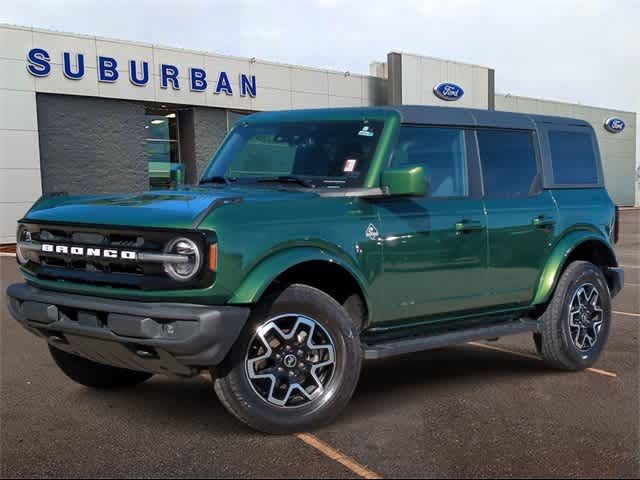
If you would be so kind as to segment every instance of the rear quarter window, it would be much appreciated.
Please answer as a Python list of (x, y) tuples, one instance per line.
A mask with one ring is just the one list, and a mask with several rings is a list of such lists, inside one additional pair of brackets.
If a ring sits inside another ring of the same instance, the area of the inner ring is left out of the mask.
[(550, 130), (548, 133), (551, 156), (553, 181), (554, 185), (595, 185), (599, 184), (598, 163), (595, 147), (591, 132), (587, 131)]

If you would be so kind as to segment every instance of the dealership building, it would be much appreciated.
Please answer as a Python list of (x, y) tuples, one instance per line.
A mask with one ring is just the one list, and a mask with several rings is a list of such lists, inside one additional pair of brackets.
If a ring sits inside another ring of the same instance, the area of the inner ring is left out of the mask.
[(495, 71), (491, 68), (397, 52), (389, 53), (386, 59), (371, 63), (369, 75), (321, 69), (96, 37), (5, 25), (0, 25), (0, 244), (15, 242), (15, 223), (42, 194), (65, 192), (72, 194), (100, 194), (162, 188), (162, 181), (172, 169), (182, 172), (187, 183), (195, 182), (230, 127), (242, 116), (255, 111), (328, 107), (342, 107), (399, 104), (455, 106), (574, 117), (591, 122), (597, 134), (603, 159), (606, 186), (618, 205), (631, 206), (638, 202), (636, 175), (636, 113), (499, 94), (495, 92)]

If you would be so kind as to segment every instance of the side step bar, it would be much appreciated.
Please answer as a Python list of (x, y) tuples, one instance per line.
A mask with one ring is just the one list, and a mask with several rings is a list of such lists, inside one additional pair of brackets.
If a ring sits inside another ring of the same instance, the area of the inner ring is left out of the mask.
[(526, 320), (497, 325), (452, 331), (427, 336), (406, 338), (378, 343), (364, 344), (364, 360), (378, 360), (396, 356), (430, 350), (479, 340), (492, 339), (515, 334), (538, 331), (538, 321)]

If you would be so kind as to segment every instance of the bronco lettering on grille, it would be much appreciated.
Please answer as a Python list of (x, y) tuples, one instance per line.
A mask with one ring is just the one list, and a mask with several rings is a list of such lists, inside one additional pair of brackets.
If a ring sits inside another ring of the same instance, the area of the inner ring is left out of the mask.
[(112, 249), (104, 249), (93, 247), (84, 247), (64, 245), (58, 245), (43, 243), (41, 247), (41, 252), (50, 253), (83, 257), (101, 258), (108, 259), (137, 260), (137, 252), (133, 251), (129, 251)]

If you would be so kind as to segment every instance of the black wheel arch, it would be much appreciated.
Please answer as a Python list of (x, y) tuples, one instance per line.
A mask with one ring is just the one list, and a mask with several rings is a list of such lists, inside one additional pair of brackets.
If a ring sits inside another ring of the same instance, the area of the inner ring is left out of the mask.
[(558, 279), (570, 264), (576, 261), (586, 261), (595, 265), (601, 270), (605, 277), (610, 289), (614, 288), (612, 277), (609, 270), (611, 268), (615, 268), (619, 266), (616, 255), (609, 245), (607, 245), (604, 241), (592, 239), (589, 239), (577, 244), (572, 250), (566, 258), (562, 267), (559, 273)]
[(359, 311), (362, 318), (354, 320), (360, 329), (367, 328), (369, 317), (369, 306), (363, 290), (356, 278), (346, 269), (337, 263), (323, 260), (311, 260), (294, 265), (283, 272), (276, 277), (262, 295), (261, 299), (275, 295), (293, 284), (301, 284), (315, 288), (325, 293), (343, 305), (355, 296), (359, 298), (362, 307)]

